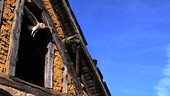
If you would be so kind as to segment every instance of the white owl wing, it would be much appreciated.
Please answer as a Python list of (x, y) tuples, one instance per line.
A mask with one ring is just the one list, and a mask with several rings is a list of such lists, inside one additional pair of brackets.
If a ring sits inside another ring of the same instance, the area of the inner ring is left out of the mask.
[(25, 6), (24, 10), (26, 15), (27, 15), (27, 16), (31, 21), (34, 26), (35, 26), (39, 23), (35, 16), (34, 16), (32, 12), (30, 12), (30, 10)]

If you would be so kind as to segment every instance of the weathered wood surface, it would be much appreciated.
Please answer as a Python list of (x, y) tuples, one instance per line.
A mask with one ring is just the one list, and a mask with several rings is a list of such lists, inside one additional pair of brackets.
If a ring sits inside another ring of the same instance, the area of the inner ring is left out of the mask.
[(21, 29), (22, 18), (24, 6), (25, 0), (17, 0), (17, 4), (16, 7), (14, 15), (15, 14), (13, 21), (12, 30), (12, 32), (10, 38), (10, 45), (9, 49), (10, 49), (8, 54), (7, 63), (7, 71), (10, 76), (14, 76), (15, 75), (15, 71), (17, 58), (18, 53), (19, 41)]
[(57, 33), (58, 33), (54, 24), (51, 17), (50, 18), (50, 14), (46, 11), (42, 12), (42, 17), (44, 18), (44, 22), (46, 22), (48, 26), (50, 26), (53, 28), (51, 29), (50, 30), (52, 34), (53, 39), (63, 59), (64, 63), (66, 66), (68, 70), (68, 71), (70, 74), (72, 78), (74, 84), (79, 95), (80, 96), (84, 95), (83, 94), (81, 87), (81, 84), (74, 69), (72, 65), (72, 62), (68, 54), (66, 49), (62, 43), (62, 41)]
[(45, 58), (45, 79), (44, 77), (45, 81), (44, 83), (46, 84), (44, 84), (46, 88), (53, 88), (53, 71), (54, 57), (54, 43), (50, 42), (49, 41), (48, 47), (47, 45), (48, 51)]
[(66, 66), (64, 66), (63, 77), (63, 84), (62, 82), (63, 86), (62, 93), (68, 93), (68, 70)]
[(82, 64), (81, 59), (81, 50), (80, 46), (77, 46), (76, 53), (76, 71), (79, 78), (80, 78), (80, 74), (81, 62)]
[(24, 92), (34, 94), (36, 96), (69, 96), (69, 95), (58, 92), (51, 89), (49, 89), (42, 87), (36, 85), (31, 83), (27, 82), (15, 77), (11, 77), (4, 75), (0, 74), (0, 85), (2, 85), (14, 88)]
[(88, 87), (88, 86), (83, 75), (81, 75), (81, 79), (83, 84), (84, 84), (86, 90), (89, 96), (92, 96), (92, 94)]
[[(4, 0), (0, 0), (0, 25), (1, 27), (1, 22), (3, 11)], [(0, 31), (0, 33), (1, 33), (1, 32)]]
[(63, 4), (64, 8), (67, 12), (66, 13), (69, 17), (70, 20), (75, 32), (78, 33), (79, 36), (85, 45), (87, 45), (87, 42), (82, 32), (80, 27), (75, 19), (75, 17), (71, 9), (68, 5), (68, 0), (61, 0), (62, 4)]
[(69, 18), (73, 26), (75, 32), (78, 33), (78, 38), (79, 36), (81, 46), (84, 52), (88, 62), (89, 62), (90, 66), (88, 67), (91, 67), (94, 73), (94, 77), (95, 75), (100, 84), (102, 89), (103, 89), (103, 92), (105, 96), (110, 96), (109, 92), (107, 91), (103, 83), (102, 79), (101, 79), (97, 69), (91, 57), (91, 56), (88, 51), (86, 47), (86, 43), (84, 42), (84, 38), (82, 38), (81, 34), (82, 34), (78, 27), (77, 23), (76, 25), (76, 20), (74, 18), (72, 14), (72, 11), (68, 5), (66, 1), (67, 0), (61, 0), (65, 9), (67, 12)]

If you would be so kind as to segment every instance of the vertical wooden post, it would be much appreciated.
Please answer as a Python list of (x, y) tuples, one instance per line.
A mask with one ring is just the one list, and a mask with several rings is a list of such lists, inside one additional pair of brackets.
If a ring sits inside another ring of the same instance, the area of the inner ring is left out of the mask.
[(81, 64), (81, 59), (80, 55), (81, 53), (80, 46), (77, 46), (76, 53), (76, 72), (79, 79), (80, 77), (80, 69), (81, 65), (80, 62)]
[(63, 86), (62, 93), (68, 93), (68, 70), (66, 66), (64, 66), (63, 77)]
[(17, 3), (15, 10), (15, 14), (14, 12), (15, 15), (13, 20), (12, 31), (10, 38), (9, 53), (8, 51), (7, 63), (6, 61), (8, 75), (13, 76), (15, 76), (16, 63), (17, 59), (19, 45), (19, 41), (21, 29), (22, 18), (24, 6), (25, 0), (18, 0), (16, 1)]
[[(1, 24), (1, 19), (3, 10), (4, 0), (0, 0), (0, 24)], [(0, 33), (1, 33), (1, 32), (0, 31)], [(1, 25), (0, 25), (0, 26), (1, 26)]]
[(43, 19), (44, 17), (44, 21), (47, 25), (52, 27), (54, 29), (50, 29), (51, 33), (52, 33), (52, 37), (55, 43), (55, 44), (57, 47), (63, 59), (64, 63), (67, 67), (68, 71), (72, 78), (73, 82), (75, 86), (75, 88), (80, 96), (82, 96), (83, 92), (82, 91), (80, 80), (79, 81), (76, 73), (73, 67), (71, 66), (72, 62), (63, 44), (62, 43), (61, 38), (60, 40), (58, 33), (57, 35), (58, 31), (57, 32), (56, 28), (52, 20), (52, 18), (51, 18), (49, 13), (47, 12), (49, 11), (43, 11), (42, 14)]
[(54, 43), (50, 42), (47, 47), (48, 49), (48, 51), (45, 58), (45, 75), (44, 73), (45, 77), (45, 79), (44, 77), (45, 81), (44, 83), (46, 84), (44, 84), (46, 88), (53, 88), (53, 71), (54, 57)]

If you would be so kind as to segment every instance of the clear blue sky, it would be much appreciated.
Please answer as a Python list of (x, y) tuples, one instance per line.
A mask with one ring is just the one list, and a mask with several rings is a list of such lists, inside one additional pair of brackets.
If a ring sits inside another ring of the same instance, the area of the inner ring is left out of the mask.
[(69, 0), (71, 6), (81, 27), (86, 39), (88, 43), (88, 49), (93, 58), (98, 60), (98, 66), (103, 74), (104, 78), (111, 92), (112, 96), (170, 96), (170, 0)]

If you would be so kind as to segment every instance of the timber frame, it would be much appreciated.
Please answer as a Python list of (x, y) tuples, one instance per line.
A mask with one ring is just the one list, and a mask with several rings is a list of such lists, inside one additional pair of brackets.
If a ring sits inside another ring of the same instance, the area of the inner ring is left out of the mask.
[[(54, 48), (54, 44), (56, 45), (63, 59), (66, 69), (64, 75), (65, 73), (65, 75), (69, 73), (74, 84), (77, 92), (79, 96), (83, 96), (84, 93), (82, 91), (81, 83), (83, 83), (86, 91), (87, 92), (89, 96), (111, 96), (110, 92), (109, 91), (105, 82), (103, 82), (103, 77), (100, 71), (96, 66), (97, 64), (97, 60), (93, 60), (90, 55), (86, 47), (87, 43), (80, 27), (72, 11), (68, 2), (68, 0), (50, 0), (55, 10), (56, 14), (59, 14), (59, 18), (61, 19), (63, 27), (65, 27), (66, 33), (66, 38), (62, 40), (59, 36), (57, 29), (48, 11), (48, 10), (43, 2), (43, 0), (32, 0), (32, 1), (42, 12), (41, 17), (43, 21), (47, 25), (52, 27), (53, 28), (48, 30), (52, 33), (53, 43), (52, 41), (48, 46), (49, 52), (48, 50), (47, 57), (53, 58), (54, 58), (52, 54), (53, 54)], [(19, 41), (21, 29), (22, 17), (25, 4), (25, 0), (17, 0), (17, 6), (15, 12), (15, 16), (13, 22), (14, 22), (12, 28), (12, 35), (10, 38), (10, 46), (7, 61), (7, 66), (8, 64), (7, 71), (9, 76), (15, 76), (15, 71), (18, 52)], [(53, 64), (52, 66), (53, 60), (54, 59), (51, 59), (47, 58), (47, 61), (45, 69), (45, 87), (48, 88), (52, 88), (52, 72)], [(75, 65), (73, 62), (67, 50), (67, 45), (69, 45), (69, 42), (76, 44), (75, 50), (76, 58)], [(68, 82), (66, 77), (64, 83), (67, 84)], [(64, 90), (67, 94), (67, 87), (65, 87)], [(1, 13), (0, 16), (1, 18)]]
[[(63, 22), (62, 22), (64, 26), (67, 30), (66, 30), (68, 34), (65, 35), (70, 36), (72, 36), (76, 34), (80, 41), (80, 45), (81, 52), (79, 56), (81, 57), (81, 61), (82, 61), (81, 65), (77, 65), (78, 63), (76, 65), (76, 68), (80, 68), (81, 69), (76, 69), (78, 75), (81, 80), (81, 81), (84, 85), (86, 90), (89, 95), (90, 96), (111, 96), (110, 92), (105, 82), (103, 82), (103, 77), (99, 69), (99, 68), (96, 67), (97, 63), (97, 60), (93, 60), (90, 55), (86, 47), (87, 43), (85, 39), (82, 31), (77, 21), (73, 12), (70, 7), (68, 0), (51, 0), (52, 3), (54, 8), (56, 8), (56, 13), (58, 13)], [(81, 74), (80, 75), (79, 70), (81, 70)], [(78, 52), (76, 53), (78, 53), (77, 55), (80, 53)], [(61, 7), (62, 5), (62, 8), (58, 8)]]

